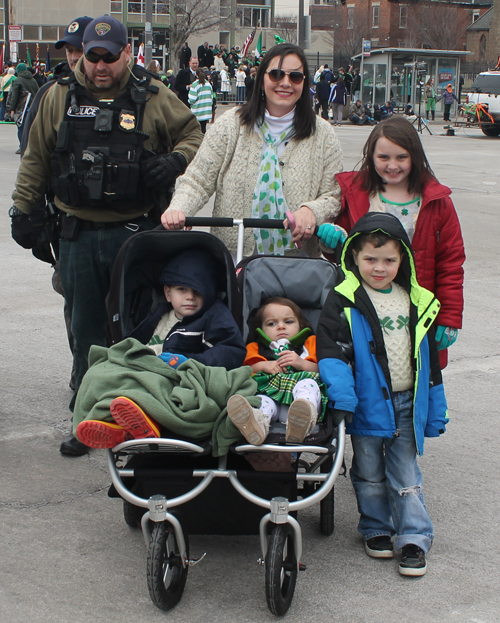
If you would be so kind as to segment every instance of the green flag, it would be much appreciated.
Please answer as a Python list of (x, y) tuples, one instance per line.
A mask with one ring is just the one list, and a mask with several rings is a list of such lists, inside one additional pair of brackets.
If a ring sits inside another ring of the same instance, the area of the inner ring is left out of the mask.
[(28, 46), (26, 46), (26, 55), (27, 59), (26, 63), (29, 68), (30, 66), (31, 68), (32, 64), (30, 53)]
[(257, 43), (256, 47), (259, 57), (262, 56), (262, 32), (261, 32), (257, 41)]

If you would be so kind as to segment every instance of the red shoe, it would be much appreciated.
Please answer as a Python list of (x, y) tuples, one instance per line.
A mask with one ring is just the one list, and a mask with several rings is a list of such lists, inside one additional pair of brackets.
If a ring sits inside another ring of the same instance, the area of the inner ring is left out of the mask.
[(116, 424), (97, 420), (84, 420), (77, 426), (76, 433), (79, 440), (86, 445), (92, 448), (103, 449), (112, 448), (125, 441), (133, 439), (132, 435), (122, 427)]
[(125, 397), (118, 397), (111, 402), (110, 409), (111, 415), (117, 424), (118, 424), (137, 439), (144, 438), (160, 438), (160, 427), (149, 417), (145, 413), (135, 402)]

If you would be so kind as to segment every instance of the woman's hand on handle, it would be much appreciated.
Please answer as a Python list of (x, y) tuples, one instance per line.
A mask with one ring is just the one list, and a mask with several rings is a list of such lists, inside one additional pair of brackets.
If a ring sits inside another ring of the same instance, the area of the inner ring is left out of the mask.
[(173, 210), (169, 211), (165, 211), (161, 217), (161, 222), (164, 228), (168, 230), (179, 230), (184, 228), (185, 224), (186, 216), (182, 210)]
[[(304, 242), (313, 236), (316, 225), (316, 218), (313, 212), (307, 206), (303, 206), (298, 210), (292, 213), (295, 220), (295, 228), (292, 233), (294, 244), (300, 241)], [(288, 219), (285, 219), (285, 227), (289, 227)]]

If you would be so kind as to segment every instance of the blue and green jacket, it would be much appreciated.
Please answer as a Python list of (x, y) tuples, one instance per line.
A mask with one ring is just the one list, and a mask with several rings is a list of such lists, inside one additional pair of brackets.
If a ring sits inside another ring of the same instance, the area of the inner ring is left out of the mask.
[(352, 423), (347, 425), (347, 433), (362, 436), (397, 437), (398, 433), (395, 421), (391, 379), (382, 329), (374, 307), (363, 286), (352, 255), (352, 240), (361, 234), (379, 230), (402, 242), (404, 249), (403, 259), (395, 281), (408, 291), (410, 298), (410, 328), (414, 382), (414, 429), (418, 455), (423, 453), (424, 437), (435, 437), (445, 432), (448, 416), (437, 349), (432, 325), (441, 306), (433, 294), (418, 285), (410, 243), (403, 227), (397, 218), (389, 214), (371, 212), (364, 215), (353, 228), (344, 246), (341, 263), (344, 278), (330, 293), (326, 301), (319, 321), (317, 333), (317, 349), (320, 377), (326, 385), (331, 407), (354, 413)]

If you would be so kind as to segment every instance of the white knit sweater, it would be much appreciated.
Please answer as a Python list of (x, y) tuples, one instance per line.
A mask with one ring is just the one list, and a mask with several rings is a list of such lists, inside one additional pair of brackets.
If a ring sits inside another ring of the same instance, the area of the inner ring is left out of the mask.
[[(216, 193), (213, 217), (250, 218), (253, 194), (257, 182), (263, 142), (262, 136), (253, 130), (248, 130), (241, 125), (236, 107), (223, 115), (209, 129), (196, 155), (184, 175), (180, 177), (169, 210), (181, 210), (188, 216), (194, 216), (208, 201), (214, 192)], [(340, 189), (334, 175), (342, 171), (342, 154), (340, 144), (331, 125), (325, 120), (316, 118), (316, 132), (310, 138), (300, 141), (290, 141), (280, 156), (280, 165), (285, 199), (291, 212), (298, 210), (301, 206), (308, 206), (315, 214), (318, 225), (326, 221), (331, 221), (340, 213)], [(211, 231), (221, 239), (232, 253), (236, 253), (237, 241), (237, 228), (215, 228)], [(244, 255), (252, 255), (255, 245), (253, 231), (248, 228), (245, 233)], [(312, 257), (320, 254), (317, 238), (313, 237), (304, 246), (304, 250)]]

